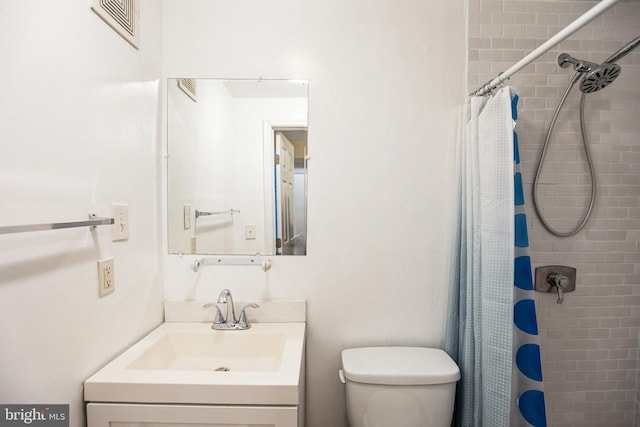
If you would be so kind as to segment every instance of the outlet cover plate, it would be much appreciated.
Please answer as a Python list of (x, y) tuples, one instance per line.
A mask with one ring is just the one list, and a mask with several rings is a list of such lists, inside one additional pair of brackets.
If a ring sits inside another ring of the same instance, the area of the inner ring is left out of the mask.
[(184, 229), (186, 230), (191, 228), (191, 205), (186, 203), (183, 207), (183, 211), (184, 221), (183, 219), (184, 225)]
[(101, 298), (114, 292), (115, 288), (114, 262), (112, 257), (107, 259), (97, 261), (98, 269), (98, 277), (99, 297)]
[(245, 227), (245, 239), (247, 240), (251, 240), (256, 239), (256, 225), (254, 224), (246, 224)]
[(192, 236), (190, 239), (190, 253), (192, 254), (196, 254), (197, 248), (197, 240), (195, 236)]

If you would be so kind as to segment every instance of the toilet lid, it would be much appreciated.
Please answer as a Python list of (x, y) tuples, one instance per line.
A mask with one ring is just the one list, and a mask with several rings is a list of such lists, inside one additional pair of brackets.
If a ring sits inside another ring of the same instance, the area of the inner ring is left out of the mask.
[(347, 349), (342, 352), (342, 365), (346, 379), (353, 382), (372, 384), (397, 385), (422, 385), (452, 383), (460, 379), (459, 369), (452, 359), (443, 350), (431, 348), (413, 347), (366, 347), (362, 348)]

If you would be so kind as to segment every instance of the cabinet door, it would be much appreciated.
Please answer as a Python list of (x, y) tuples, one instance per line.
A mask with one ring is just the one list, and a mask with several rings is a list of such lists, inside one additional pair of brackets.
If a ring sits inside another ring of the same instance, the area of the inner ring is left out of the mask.
[(182, 405), (124, 404), (91, 403), (87, 404), (87, 415), (88, 427), (198, 427), (297, 427), (297, 407), (217, 406)]

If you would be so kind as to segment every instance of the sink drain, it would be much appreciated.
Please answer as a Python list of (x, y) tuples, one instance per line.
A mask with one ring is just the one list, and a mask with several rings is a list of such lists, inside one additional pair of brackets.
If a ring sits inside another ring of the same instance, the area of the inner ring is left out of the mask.
[(230, 368), (226, 367), (219, 367), (214, 370), (214, 371), (219, 372), (226, 372), (230, 371)]

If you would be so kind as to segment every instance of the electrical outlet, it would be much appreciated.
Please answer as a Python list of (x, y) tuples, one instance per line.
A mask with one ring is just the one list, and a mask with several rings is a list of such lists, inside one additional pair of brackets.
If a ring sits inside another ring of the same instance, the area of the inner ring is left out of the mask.
[(112, 204), (112, 212), (114, 220), (114, 224), (112, 226), (112, 241), (127, 240), (129, 237), (129, 229), (128, 208), (128, 204)]
[(99, 297), (103, 297), (113, 292), (115, 288), (114, 273), (114, 263), (113, 258), (110, 258), (98, 261), (98, 275)]
[(195, 236), (192, 236), (190, 239), (190, 253), (192, 254), (196, 254), (197, 248), (197, 241)]
[(191, 205), (186, 203), (183, 207), (184, 225), (184, 229), (186, 230), (191, 228)]
[(249, 224), (245, 225), (245, 239), (247, 240), (251, 240), (256, 239), (256, 225), (254, 224)]

